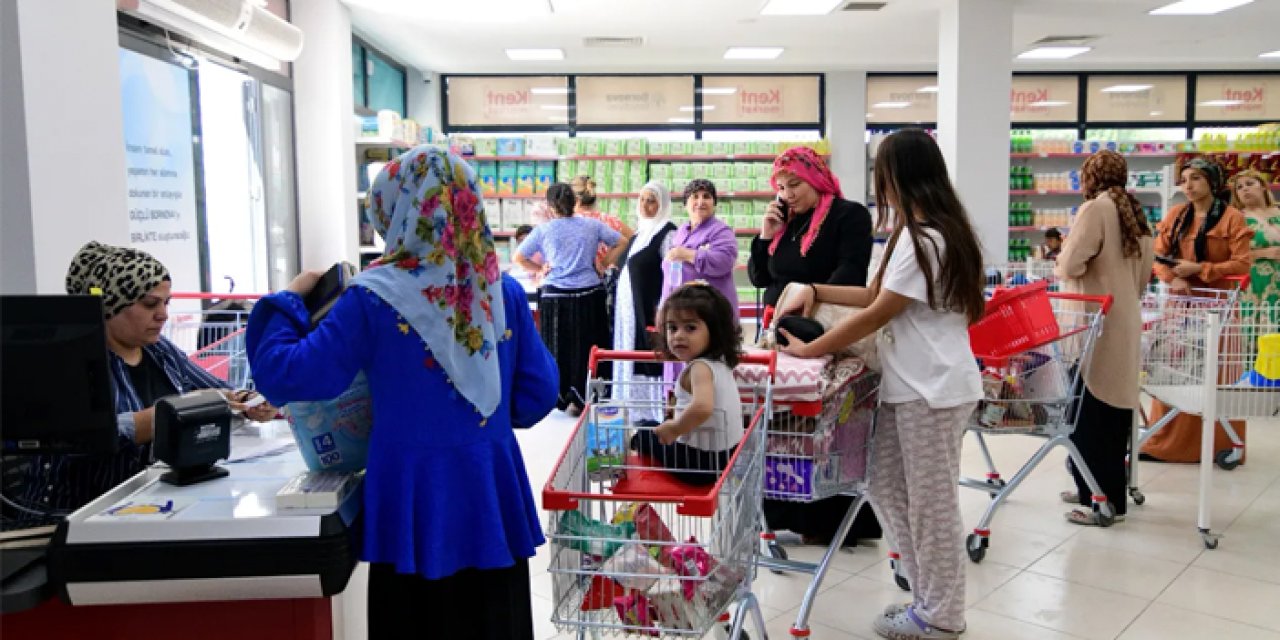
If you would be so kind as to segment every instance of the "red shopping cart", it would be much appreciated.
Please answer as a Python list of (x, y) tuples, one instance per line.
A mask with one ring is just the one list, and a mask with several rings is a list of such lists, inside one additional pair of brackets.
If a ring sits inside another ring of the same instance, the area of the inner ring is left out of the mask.
[(244, 339), (244, 331), (252, 305), (262, 295), (253, 294), (175, 293), (171, 295), (175, 303), (169, 319), (162, 330), (163, 335), (183, 349), (191, 361), (236, 389), (251, 388), (251, 377)]

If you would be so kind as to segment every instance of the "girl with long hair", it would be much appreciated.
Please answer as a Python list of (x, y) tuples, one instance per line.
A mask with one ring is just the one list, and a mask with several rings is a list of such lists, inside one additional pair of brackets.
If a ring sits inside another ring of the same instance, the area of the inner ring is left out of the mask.
[(889, 136), (880, 146), (874, 166), (880, 227), (891, 219), (894, 229), (876, 276), (868, 288), (814, 284), (781, 314), (796, 312), (817, 301), (851, 305), (865, 308), (807, 345), (781, 329), (789, 343), (783, 350), (803, 358), (836, 352), (876, 331), (882, 370), (879, 417), (873, 443), (875, 464), (870, 470), (870, 497), (901, 553), (902, 567), (913, 588), (913, 603), (891, 606), (873, 622), (876, 632), (889, 639), (956, 638), (965, 629), (964, 606), (965, 567), (957, 483), (962, 433), (982, 394), (980, 375), (969, 345), (968, 328), (984, 311), (982, 253), (970, 221), (949, 179), (943, 157), (934, 140), (921, 129), (904, 129)]

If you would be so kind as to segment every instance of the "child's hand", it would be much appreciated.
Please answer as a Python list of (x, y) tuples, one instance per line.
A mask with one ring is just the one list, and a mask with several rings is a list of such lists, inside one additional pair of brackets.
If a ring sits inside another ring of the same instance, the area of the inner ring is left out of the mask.
[(667, 445), (675, 443), (680, 435), (674, 422), (669, 420), (655, 428), (654, 433), (662, 444)]

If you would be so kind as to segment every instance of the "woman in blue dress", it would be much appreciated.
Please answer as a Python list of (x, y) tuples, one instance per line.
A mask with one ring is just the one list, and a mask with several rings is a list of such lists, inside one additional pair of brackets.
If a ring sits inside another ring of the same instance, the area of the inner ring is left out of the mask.
[(522, 287), (500, 271), (472, 166), (443, 150), (422, 145), (388, 164), (373, 184), (366, 207), (369, 220), (386, 241), (386, 254), (356, 278), (317, 327), (311, 331), (303, 298), (317, 283), (320, 272), (304, 272), (283, 292), (267, 296), (255, 307), (247, 329), (247, 343), (257, 388), (275, 403), (332, 399), (348, 387), (359, 370), (368, 377), (374, 416), (364, 488), (361, 558), (371, 563), (368, 600), (370, 638), (392, 637), (415, 628), (432, 637), (533, 638), (528, 561), (544, 538), (514, 428), (534, 427), (555, 406), (557, 367), (537, 334)]

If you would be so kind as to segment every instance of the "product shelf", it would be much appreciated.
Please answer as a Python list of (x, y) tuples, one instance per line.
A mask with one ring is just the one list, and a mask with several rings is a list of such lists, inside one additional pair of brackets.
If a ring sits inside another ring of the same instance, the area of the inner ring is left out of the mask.
[[(1060, 158), (1085, 158), (1090, 157), (1093, 153), (1057, 152), (1019, 152), (1010, 154), (1010, 158), (1023, 159)], [(1120, 153), (1120, 155), (1126, 158), (1175, 158), (1180, 154), (1177, 152), (1132, 152), (1130, 153)]]
[[(1032, 189), (1030, 190), (1010, 190), (1009, 193), (1014, 196), (1046, 196), (1084, 195), (1081, 190), (1058, 190)], [(1142, 194), (1159, 194), (1163, 192), (1160, 189), (1152, 187), (1140, 187), (1128, 189), (1131, 193)]]
[[(701, 155), (656, 155), (646, 154), (644, 155), (561, 155), (539, 156), (465, 156), (464, 159), (469, 161), (498, 162), (584, 160), (592, 161), (601, 160), (650, 161), (665, 162), (700, 161), (773, 161), (778, 154), (723, 154)], [(822, 154), (823, 159), (830, 159), (830, 154)]]

